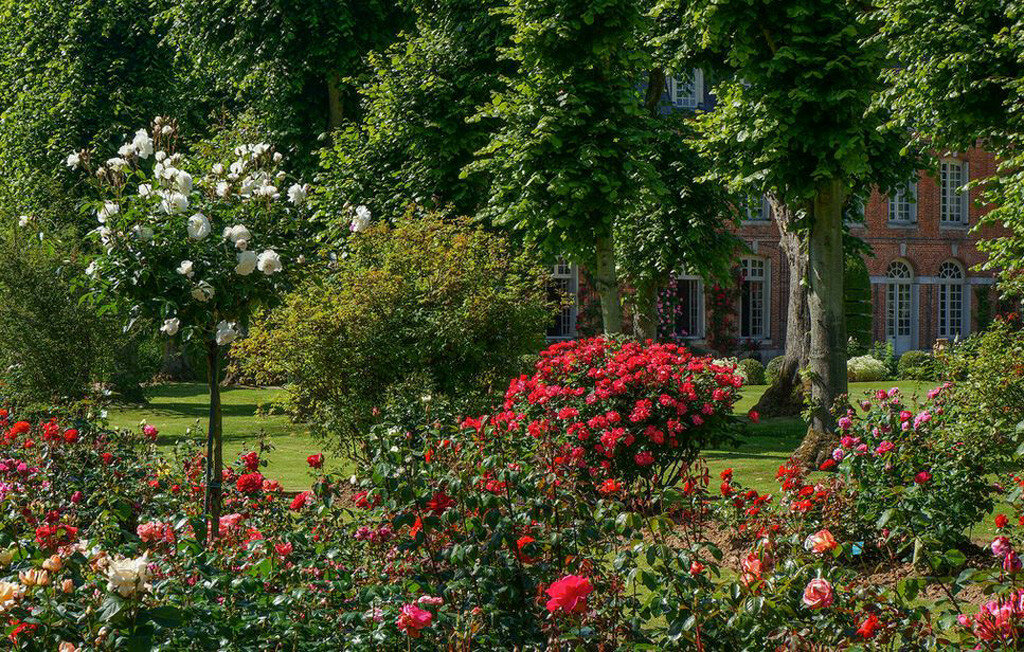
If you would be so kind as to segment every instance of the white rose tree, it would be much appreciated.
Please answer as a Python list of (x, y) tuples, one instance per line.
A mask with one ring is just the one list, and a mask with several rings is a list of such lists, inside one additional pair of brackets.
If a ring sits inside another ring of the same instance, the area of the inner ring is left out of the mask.
[(67, 166), (85, 172), (98, 189), (98, 199), (86, 207), (96, 213), (99, 253), (88, 269), (98, 296), (128, 307), (129, 324), (141, 318), (156, 319), (164, 336), (180, 338), (184, 346), (203, 350), (206, 358), (210, 399), (204, 510), (211, 522), (211, 536), (217, 536), (221, 502), (222, 426), (219, 385), (221, 348), (234, 341), (253, 310), (278, 298), (304, 258), (303, 251), (312, 242), (306, 204), (307, 186), (290, 181), (282, 168), (283, 156), (267, 144), (248, 144), (232, 148), (211, 146), (190, 157), (177, 150), (179, 139), (175, 120), (157, 117), (149, 131), (142, 129), (118, 151), (118, 156), (99, 163), (86, 150), (68, 155)]

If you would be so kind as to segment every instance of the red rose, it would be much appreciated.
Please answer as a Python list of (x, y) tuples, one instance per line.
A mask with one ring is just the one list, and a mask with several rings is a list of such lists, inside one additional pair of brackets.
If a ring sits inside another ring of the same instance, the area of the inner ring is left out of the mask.
[(262, 491), (263, 481), (263, 475), (257, 472), (240, 475), (236, 482), (236, 487), (238, 491), (244, 494), (254, 494)]
[(442, 514), (449, 508), (455, 505), (456, 501), (449, 496), (444, 491), (439, 491), (427, 502), (427, 508), (436, 515)]
[(755, 410), (750, 410), (748, 413), (748, 417), (752, 423), (759, 423), (760, 419), (759, 413)]
[(1003, 514), (998, 514), (995, 518), (995, 524), (997, 528), (1002, 529), (1008, 526), (1008, 518)]
[(241, 459), (245, 466), (246, 470), (251, 472), (256, 471), (259, 467), (260, 462), (258, 454), (254, 450), (242, 456)]
[(607, 479), (598, 486), (597, 491), (603, 495), (608, 495), (619, 492), (622, 488), (621, 484), (616, 479)]
[(924, 484), (928, 482), (932, 479), (932, 475), (927, 471), (921, 471), (916, 474), (914, 479), (915, 483), (920, 484)]
[(104, 452), (102, 455), (102, 459), (104, 463), (104, 464), (108, 465), (112, 463), (113, 459), (113, 457), (112, 453), (108, 452)]
[(291, 503), (290, 508), (295, 511), (299, 511), (300, 510), (312, 501), (312, 493), (309, 491), (304, 491), (295, 496)]
[(586, 598), (594, 590), (588, 578), (572, 575), (568, 575), (556, 581), (549, 586), (545, 592), (551, 597), (546, 604), (547, 610), (551, 613), (561, 612), (566, 613), (583, 613), (587, 608)]
[(322, 454), (318, 453), (307, 457), (307, 464), (312, 468), (317, 469), (321, 468), (323, 464), (324, 458)]
[(829, 458), (822, 463), (819, 468), (822, 471), (826, 471), (830, 470), (836, 466), (836, 462), (833, 458)]
[(857, 630), (857, 634), (866, 639), (872, 638), (881, 626), (879, 619), (875, 614), (870, 614), (860, 625)]
[(537, 559), (532, 557), (525, 554), (524, 549), (527, 545), (535, 542), (534, 538), (528, 535), (525, 535), (517, 540), (517, 553), (520, 560), (524, 563), (533, 563)]

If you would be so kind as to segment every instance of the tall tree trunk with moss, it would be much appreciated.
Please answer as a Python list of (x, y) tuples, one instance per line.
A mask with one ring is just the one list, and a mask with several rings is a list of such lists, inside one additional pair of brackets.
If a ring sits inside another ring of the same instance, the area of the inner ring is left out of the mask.
[(637, 283), (634, 289), (633, 301), (631, 307), (633, 322), (633, 335), (640, 340), (657, 339), (658, 317), (658, 304), (657, 299), (658, 285), (652, 280)]
[(340, 73), (333, 71), (327, 75), (328, 107), (328, 123), (331, 130), (337, 129), (342, 126), (344, 114), (343, 107), (343, 102), (341, 90), (341, 80)]
[(208, 535), (211, 541), (218, 538), (222, 499), (222, 487), (221, 483), (223, 462), (222, 457), (222, 411), (219, 380), (220, 352), (215, 336), (211, 333), (206, 345), (207, 379), (209, 391), (209, 419), (207, 436), (206, 463), (206, 489), (204, 509), (208, 519)]
[(800, 371), (808, 365), (810, 344), (810, 326), (807, 285), (808, 257), (806, 235), (799, 232), (794, 223), (795, 216), (793, 210), (773, 197), (769, 197), (779, 234), (781, 248), (785, 256), (789, 271), (788, 305), (785, 350), (779, 374), (760, 398), (754, 409), (763, 417), (796, 416), (801, 414), (805, 405), (805, 393)]
[(617, 275), (614, 245), (611, 235), (598, 238), (596, 245), (596, 268), (593, 276), (597, 292), (600, 298), (602, 315), (603, 330), (604, 334), (619, 334), (623, 332), (622, 325), (622, 308)]
[(820, 184), (813, 203), (808, 241), (809, 261), (809, 287), (808, 302), (811, 326), (808, 369), (811, 387), (812, 414), (807, 434), (797, 451), (797, 456), (808, 465), (819, 465), (836, 442), (835, 421), (831, 411), (848, 391), (846, 368), (846, 336), (844, 302), (844, 260), (842, 210), (847, 192), (841, 180), (833, 179)]

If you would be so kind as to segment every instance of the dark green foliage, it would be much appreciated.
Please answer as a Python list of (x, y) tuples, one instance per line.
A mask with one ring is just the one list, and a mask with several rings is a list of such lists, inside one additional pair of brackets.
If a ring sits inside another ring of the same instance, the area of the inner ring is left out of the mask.
[[(852, 342), (856, 342), (858, 349), (866, 349), (871, 342), (872, 330), (872, 311), (870, 279), (866, 265), (862, 257), (855, 253), (847, 253), (845, 262), (844, 294), (847, 333)], [(851, 356), (861, 354), (850, 351)]]
[(375, 214), (387, 219), (400, 218), (409, 202), (431, 209), (451, 208), (454, 214), (474, 215), (486, 200), (487, 182), (485, 174), (460, 179), (461, 170), (472, 160), (475, 152), (486, 144), (495, 121), (489, 119), (467, 122), (502, 84), (501, 77), (515, 71), (512, 62), (498, 60), (498, 49), (509, 44), (510, 27), (490, 11), (501, 4), (493, 0), (443, 0), (426, 4), (417, 11), (415, 28), (382, 53), (368, 57), (369, 79), (359, 90), (363, 119), (336, 133), (334, 146), (324, 151), (321, 160), (325, 207), (336, 211), (346, 203), (367, 205)]

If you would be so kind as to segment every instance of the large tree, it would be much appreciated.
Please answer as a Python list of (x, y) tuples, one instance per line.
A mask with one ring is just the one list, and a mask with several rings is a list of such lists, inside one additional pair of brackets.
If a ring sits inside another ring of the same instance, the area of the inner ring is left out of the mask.
[(899, 123), (917, 136), (921, 143), (937, 150), (965, 150), (979, 143), (1000, 157), (999, 169), (984, 183), (983, 200), (994, 207), (979, 223), (1006, 226), (1010, 234), (981, 242), (980, 247), (990, 254), (986, 267), (1000, 271), (1003, 291), (1024, 294), (1024, 123), (1024, 9), (1017, 0), (975, 0), (971, 2), (951, 2), (947, 0), (878, 0), (878, 18), (883, 24), (880, 40), (900, 63), (885, 73), (893, 88), (881, 99), (895, 110)]
[(233, 111), (245, 111), (277, 142), (287, 144), (299, 156), (308, 156), (319, 147), (318, 136), (354, 117), (354, 80), (365, 72), (364, 57), (369, 51), (386, 46), (406, 23), (406, 14), (397, 0), (182, 0), (174, 3), (163, 15), (169, 30), (169, 39), (196, 73), (209, 76)]
[(735, 76), (717, 85), (718, 106), (700, 120), (703, 150), (716, 161), (714, 175), (738, 188), (754, 186), (790, 207), (796, 219), (793, 227), (807, 234), (809, 340), (808, 367), (814, 411), (809, 434), (817, 440), (835, 430), (831, 410), (846, 392), (846, 340), (843, 298), (843, 207), (853, 189), (872, 182), (888, 190), (907, 177), (915, 162), (901, 153), (906, 139), (902, 131), (888, 126), (887, 116), (872, 104), (882, 87), (881, 73), (889, 63), (885, 47), (870, 38), (879, 31), (875, 21), (861, 13), (862, 3), (851, 0), (725, 0), (713, 3), (702, 0), (662, 0), (660, 10), (680, 11), (693, 29), (692, 47), (719, 53)]
[(323, 152), (321, 179), (324, 204), (338, 209), (347, 203), (367, 205), (374, 214), (389, 220), (402, 215), (410, 202), (429, 209), (449, 208), (457, 215), (475, 215), (487, 199), (487, 176), (482, 174), (462, 179), (461, 171), (488, 141), (495, 121), (487, 118), (468, 122), (491, 97), (491, 93), (502, 88), (502, 77), (515, 72), (513, 61), (499, 61), (499, 48), (510, 45), (511, 28), (493, 10), (502, 4), (497, 0), (440, 0), (415, 4), (415, 26), (385, 51), (368, 57), (369, 77), (359, 90), (363, 118), (338, 132), (333, 146)]
[(201, 112), (206, 90), (197, 78), (186, 88), (176, 69), (173, 48), (161, 41), (163, 34), (152, 18), (163, 2), (146, 0), (0, 0), (0, 217), (16, 218), (21, 214), (74, 223), (79, 200), (63, 162), (70, 147), (95, 146), (106, 149), (123, 141), (138, 123), (146, 123), (152, 116), (173, 112), (186, 118)]
[(480, 119), (497, 119), (499, 126), (467, 172), (485, 172), (491, 180), (485, 216), (517, 230), (552, 255), (563, 255), (590, 268), (600, 298), (605, 333), (622, 332), (622, 311), (614, 238), (615, 222), (629, 202), (634, 202), (656, 173), (650, 160), (643, 155), (651, 130), (650, 120), (643, 110), (641, 84), (646, 67), (641, 38), (644, 15), (638, 0), (511, 0), (502, 11), (512, 31), (512, 43), (505, 53), (519, 70), (480, 113)]

